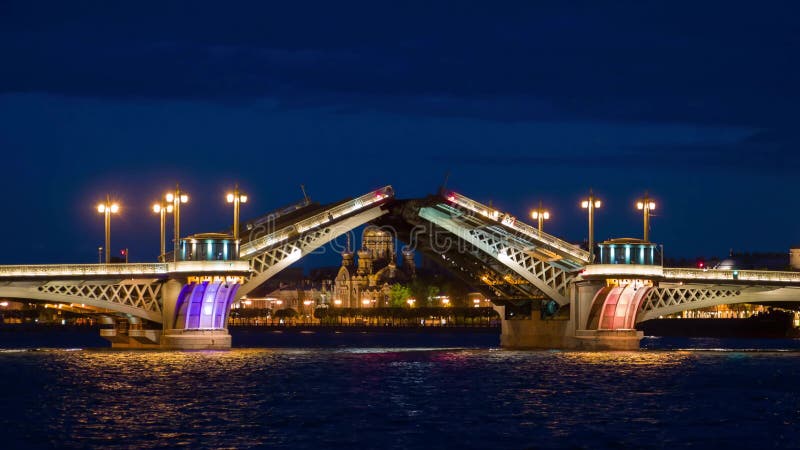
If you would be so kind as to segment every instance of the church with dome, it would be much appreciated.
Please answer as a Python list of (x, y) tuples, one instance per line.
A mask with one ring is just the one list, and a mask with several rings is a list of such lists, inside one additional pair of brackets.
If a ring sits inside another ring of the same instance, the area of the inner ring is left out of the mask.
[(403, 247), (401, 263), (398, 267), (393, 235), (388, 231), (372, 225), (364, 229), (360, 249), (356, 252), (351, 251), (349, 235), (346, 249), (342, 254), (342, 264), (335, 278), (332, 299), (335, 307), (358, 308), (383, 307), (389, 306), (389, 293), (393, 284), (410, 282), (415, 276), (414, 251)]

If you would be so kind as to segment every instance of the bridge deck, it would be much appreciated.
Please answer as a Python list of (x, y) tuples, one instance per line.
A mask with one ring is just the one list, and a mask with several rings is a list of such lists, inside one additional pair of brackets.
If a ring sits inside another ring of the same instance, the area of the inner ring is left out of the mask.
[(491, 207), (484, 205), (465, 196), (454, 192), (447, 194), (446, 199), (450, 202), (482, 216), (492, 220), (521, 234), (531, 241), (553, 249), (575, 259), (584, 264), (590, 262), (590, 256), (588, 251), (582, 249), (578, 246), (562, 240), (556, 237), (540, 231), (508, 214)]
[(599, 264), (595, 265), (589, 265), (580, 273), (584, 277), (601, 276), (606, 277), (623, 276), (627, 277), (632, 276), (648, 278), (659, 278), (666, 281), (684, 281), (735, 284), (736, 283), (747, 284), (766, 283), (771, 284), (800, 285), (800, 272), (780, 271), (737, 270), (679, 268), (663, 268), (659, 266), (618, 264)]
[(382, 188), (353, 199), (336, 204), (313, 215), (288, 225), (275, 231), (242, 244), (240, 248), (240, 257), (245, 258), (265, 249), (287, 241), (293, 235), (303, 233), (328, 224), (349, 215), (378, 206), (394, 196), (392, 186), (386, 186)]
[(185, 262), (157, 263), (73, 264), (21, 265), (0, 265), (0, 279), (15, 279), (32, 278), (36, 279), (49, 278), (53, 279), (63, 277), (73, 278), (78, 277), (94, 278), (99, 277), (141, 277), (146, 276), (156, 278), (166, 277), (171, 274), (188, 273), (246, 273), (250, 271), (249, 263), (245, 261), (183, 261)]
[(245, 224), (240, 231), (241, 245), (254, 239), (298, 222), (321, 212), (342, 202), (323, 205), (317, 203), (307, 202), (297, 204), (293, 207), (287, 207), (278, 213), (272, 212), (250, 221)]

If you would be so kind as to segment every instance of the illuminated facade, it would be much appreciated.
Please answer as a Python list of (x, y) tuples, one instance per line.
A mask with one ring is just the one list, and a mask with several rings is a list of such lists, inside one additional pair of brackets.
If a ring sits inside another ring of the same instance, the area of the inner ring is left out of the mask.
[(200, 233), (181, 239), (178, 255), (178, 261), (222, 261), (237, 260), (239, 257), (239, 246), (238, 240), (234, 239), (231, 235), (222, 233)]
[(599, 253), (598, 264), (624, 264), (659, 265), (661, 264), (659, 252), (657, 252), (657, 245), (643, 240), (632, 238), (621, 238), (604, 241), (598, 245)]
[(231, 305), (239, 286), (239, 283), (213, 282), (190, 283), (183, 286), (176, 302), (176, 317), (173, 326), (178, 329), (191, 330), (217, 330), (226, 328)]

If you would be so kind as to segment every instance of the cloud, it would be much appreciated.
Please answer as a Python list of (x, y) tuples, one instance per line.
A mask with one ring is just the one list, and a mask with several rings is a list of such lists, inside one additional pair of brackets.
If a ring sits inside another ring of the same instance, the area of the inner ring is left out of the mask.
[(7, 63), (0, 75), (1, 92), (41, 92), (88, 97), (204, 100), (220, 102), (246, 102), (269, 97), (285, 107), (321, 106), (349, 111), (379, 111), (508, 121), (554, 119), (721, 124), (769, 127), (785, 123), (798, 98), (797, 30), (792, 20), (798, 7), (791, 4), (750, 7), (748, 2), (719, 4), (615, 2), (613, 6), (582, 2), (542, 7), (523, 2), (489, 6), (465, 2), (457, 8), (412, 2), (344, 5), (316, 2), (293, 6), (253, 2), (219, 9), (218, 4), (193, 3), (191, 11), (181, 4), (138, 4), (134, 7), (100, 3), (84, 8), (67, 2), (45, 9), (24, 5), (6, 5), (0, 17), (0, 47)]
[[(611, 147), (603, 145), (591, 144), (591, 137), (585, 135), (588, 151), (565, 150), (545, 145), (534, 151), (520, 152), (503, 151), (495, 153), (468, 151), (430, 157), (434, 162), (460, 166), (477, 166), (586, 169), (632, 169), (668, 171), (673, 170), (714, 171), (756, 173), (787, 175), (800, 170), (800, 155), (795, 150), (800, 144), (800, 135), (793, 132), (769, 130), (753, 132), (736, 140), (720, 139), (720, 135), (710, 130), (697, 130), (697, 135), (706, 135), (706, 141), (686, 139), (686, 133), (675, 134), (685, 140), (678, 139), (668, 143), (660, 142), (657, 136), (641, 139), (640, 144), (630, 139), (627, 144)], [(729, 130), (732, 137), (739, 134), (742, 130)]]

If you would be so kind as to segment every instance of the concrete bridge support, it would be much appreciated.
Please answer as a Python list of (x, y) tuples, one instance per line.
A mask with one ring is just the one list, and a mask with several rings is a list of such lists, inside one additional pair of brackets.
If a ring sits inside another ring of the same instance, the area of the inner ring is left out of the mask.
[(534, 300), (529, 314), (520, 314), (517, 309), (508, 305), (496, 305), (495, 309), (501, 317), (501, 346), (510, 349), (556, 349), (579, 350), (637, 350), (643, 334), (635, 330), (599, 330), (593, 320), (603, 306), (603, 301), (594, 302), (598, 292), (605, 286), (602, 282), (585, 280), (570, 284), (570, 304), (552, 316), (543, 315)]
[(131, 316), (123, 317), (102, 316), (100, 319), (100, 336), (109, 341), (113, 348), (128, 349), (151, 349), (160, 348), (160, 344), (161, 330), (149, 329), (144, 328), (143, 324), (140, 318)]
[(143, 327), (141, 319), (134, 317), (117, 317), (105, 316), (101, 322), (100, 336), (110, 341), (113, 348), (123, 348), (140, 349), (144, 348), (186, 350), (226, 350), (231, 348), (231, 337), (227, 328), (227, 320), (231, 304), (239, 285), (237, 283), (215, 282), (187, 283), (187, 279), (177, 279), (173, 278), (164, 282), (161, 290), (162, 310), (162, 330), (156, 330)]
[(227, 328), (227, 320), (233, 298), (239, 285), (235, 283), (218, 282), (206, 282), (195, 284), (186, 284), (184, 280), (169, 279), (162, 290), (163, 308), (163, 332), (160, 339), (160, 347), (166, 349), (191, 350), (227, 350), (231, 348), (231, 337)]

